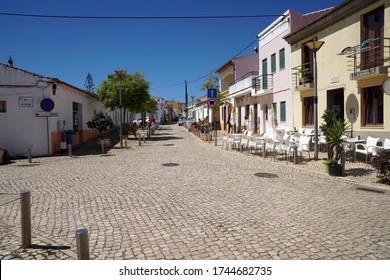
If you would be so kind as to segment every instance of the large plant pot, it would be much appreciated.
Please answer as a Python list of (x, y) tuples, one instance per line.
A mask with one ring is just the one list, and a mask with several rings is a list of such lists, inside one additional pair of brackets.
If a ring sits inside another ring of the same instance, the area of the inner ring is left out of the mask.
[(322, 159), (322, 160), (324, 171), (325, 173), (329, 174), (329, 165), (334, 161), (330, 160), (327, 160), (329, 159), (326, 158)]
[(329, 165), (329, 175), (332, 176), (342, 176), (342, 166), (337, 164), (331, 164), (333, 165)]

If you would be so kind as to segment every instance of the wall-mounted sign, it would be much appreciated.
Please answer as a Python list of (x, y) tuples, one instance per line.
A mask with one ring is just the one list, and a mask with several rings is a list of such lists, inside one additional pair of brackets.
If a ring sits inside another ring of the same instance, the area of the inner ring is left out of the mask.
[(339, 75), (337, 74), (333, 75), (332, 74), (330, 81), (331, 79), (331, 82), (332, 84), (337, 83), (339, 83)]
[(53, 110), (55, 106), (54, 101), (52, 99), (48, 98), (45, 98), (41, 100), (40, 105), (41, 109), (46, 112), (49, 112)]
[(33, 105), (33, 98), (31, 97), (19, 97), (18, 100), (18, 106), (21, 107), (32, 107)]
[(55, 112), (35, 112), (34, 115), (36, 117), (59, 117), (59, 113)]

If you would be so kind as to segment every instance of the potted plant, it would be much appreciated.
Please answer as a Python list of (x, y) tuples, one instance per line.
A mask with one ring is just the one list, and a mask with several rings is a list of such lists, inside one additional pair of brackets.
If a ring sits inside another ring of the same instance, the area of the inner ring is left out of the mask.
[(92, 120), (87, 122), (87, 125), (89, 128), (98, 130), (100, 137), (100, 143), (104, 143), (105, 146), (107, 144), (111, 141), (106, 141), (106, 139), (103, 139), (103, 133), (113, 126), (113, 124), (112, 120), (110, 116), (106, 115), (102, 112), (98, 112), (92, 119)]
[[(322, 116), (324, 123), (321, 124), (320, 129), (321, 130), (324, 137), (327, 138), (329, 134), (329, 132), (331, 128), (337, 120), (340, 115), (341, 111), (340, 107), (336, 105), (331, 107), (330, 107), (325, 110)], [(333, 149), (329, 149), (329, 147), (328, 146), (327, 153), (327, 158), (323, 158), (322, 161), (324, 167), (324, 171), (325, 173), (329, 173), (329, 166), (332, 162), (333, 164), (334, 153)]]
[(343, 166), (340, 164), (342, 155), (344, 152), (344, 141), (342, 137), (348, 129), (348, 126), (346, 122), (341, 120), (336, 120), (333, 125), (329, 128), (328, 133), (326, 137), (326, 141), (328, 148), (331, 152), (332, 157), (329, 166), (329, 175), (336, 176), (342, 176), (342, 170)]

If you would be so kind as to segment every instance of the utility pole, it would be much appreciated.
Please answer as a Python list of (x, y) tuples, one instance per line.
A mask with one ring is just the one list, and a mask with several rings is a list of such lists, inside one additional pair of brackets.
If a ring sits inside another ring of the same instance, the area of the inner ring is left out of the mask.
[(187, 82), (185, 79), (185, 104), (188, 108), (188, 95), (187, 86)]

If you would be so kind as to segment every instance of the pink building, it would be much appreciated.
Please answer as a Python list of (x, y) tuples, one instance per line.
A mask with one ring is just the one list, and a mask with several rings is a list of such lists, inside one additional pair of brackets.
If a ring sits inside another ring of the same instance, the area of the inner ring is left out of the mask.
[(265, 133), (273, 127), (275, 118), (278, 126), (290, 127), (294, 126), (293, 119), (292, 96), (293, 92), (292, 87), (292, 77), (290, 61), (291, 53), (291, 47), (283, 37), (303, 27), (317, 18), (330, 10), (329, 8), (324, 10), (318, 11), (302, 15), (295, 11), (289, 10), (271, 24), (258, 35), (259, 45), (259, 76), (253, 80), (254, 92), (251, 97), (251, 104), (258, 107), (253, 109), (257, 113), (258, 133)]

